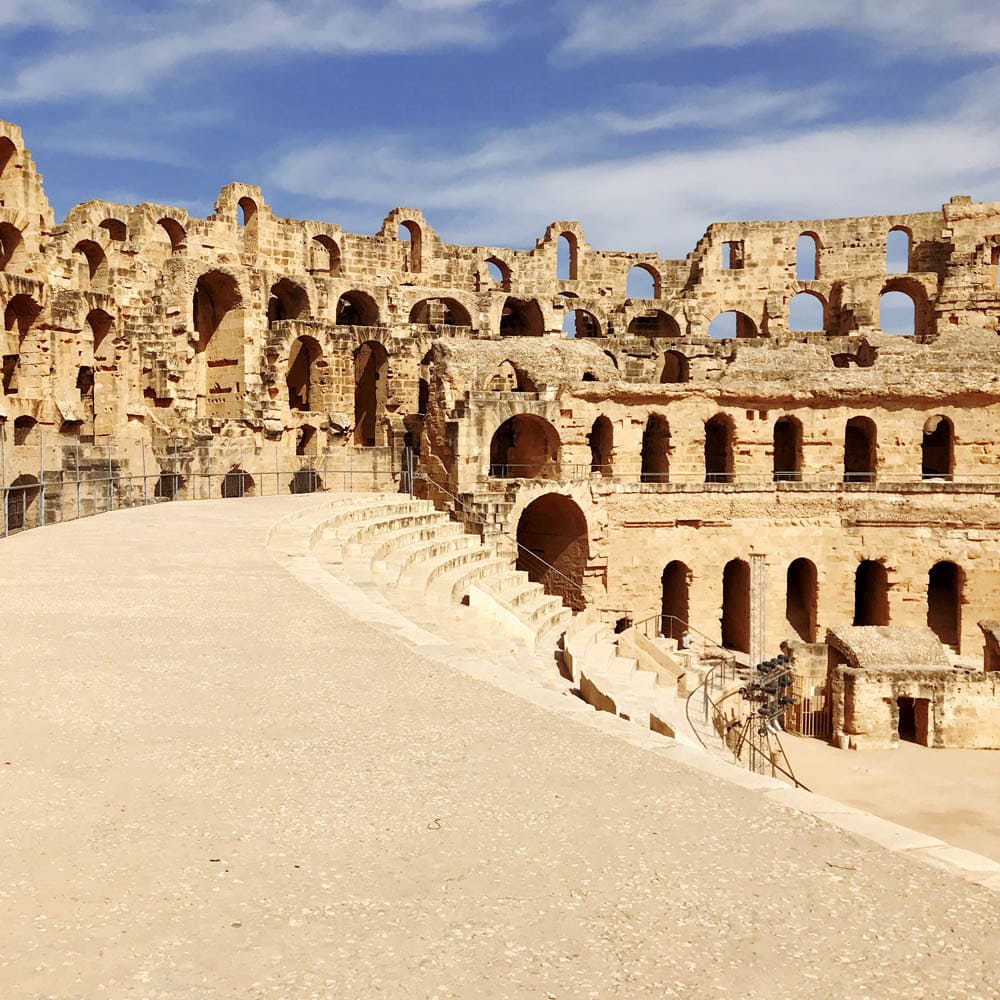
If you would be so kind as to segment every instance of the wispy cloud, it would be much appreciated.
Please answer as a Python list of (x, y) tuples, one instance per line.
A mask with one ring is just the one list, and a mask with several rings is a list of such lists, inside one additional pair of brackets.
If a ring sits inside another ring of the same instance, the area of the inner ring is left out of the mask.
[(37, 26), (49, 26), (61, 29), (75, 29), (92, 22), (95, 11), (93, 2), (89, 4), (80, 0), (0, 0), (0, 27), (7, 29), (14, 29)]
[(711, 46), (733, 47), (764, 39), (810, 31), (840, 31), (870, 38), (890, 52), (920, 52), (926, 54), (1000, 52), (1000, 10), (978, 0), (952, 0), (944, 6), (939, 0), (909, 0), (905, 2), (861, 0), (749, 0), (707, 0), (668, 2), (658, 0), (586, 0), (566, 5), (570, 30), (557, 49), (562, 55), (592, 56), (641, 51), (649, 52)]

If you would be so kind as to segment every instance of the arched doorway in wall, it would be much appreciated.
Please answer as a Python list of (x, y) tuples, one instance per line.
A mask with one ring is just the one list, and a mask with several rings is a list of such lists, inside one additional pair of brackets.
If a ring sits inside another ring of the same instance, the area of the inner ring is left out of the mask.
[(758, 331), (757, 326), (751, 317), (741, 311), (728, 311), (720, 314), (713, 319), (708, 328), (708, 336), (714, 339), (744, 339), (758, 337)]
[(276, 323), (286, 320), (303, 319), (309, 317), (309, 303), (308, 296), (304, 288), (287, 278), (282, 278), (271, 287), (269, 294), (267, 316), (269, 329)]
[(490, 447), (490, 476), (496, 478), (558, 478), (560, 466), (560, 441), (558, 431), (549, 421), (532, 414), (518, 414), (503, 422), (493, 435)]
[(316, 364), (322, 357), (322, 351), (318, 342), (310, 336), (304, 336), (296, 339), (290, 348), (288, 370), (286, 381), (290, 409), (304, 411), (317, 408), (312, 398)]
[(226, 498), (234, 498), (246, 496), (253, 496), (255, 492), (255, 481), (251, 475), (238, 466), (234, 466), (223, 478), (221, 486), (221, 497)]
[(509, 297), (503, 306), (500, 323), (500, 336), (534, 336), (541, 337), (544, 332), (544, 319), (538, 302), (534, 300), (527, 301)]
[(748, 563), (741, 559), (733, 559), (725, 565), (723, 573), (723, 596), (721, 626), (721, 643), (723, 647), (748, 654), (750, 650), (750, 568)]
[(613, 427), (610, 420), (602, 414), (594, 422), (588, 438), (591, 454), (591, 472), (610, 477), (613, 473)]
[(858, 565), (855, 578), (855, 600), (853, 626), (883, 626), (889, 624), (888, 577), (886, 568), (882, 562), (873, 560), (864, 560)]
[(869, 417), (851, 417), (847, 422), (845, 430), (844, 461), (844, 482), (873, 482), (876, 476), (877, 436), (877, 429), (875, 424)]
[(705, 422), (705, 444), (704, 448), (705, 464), (705, 482), (710, 483), (731, 483), (733, 479), (733, 455), (734, 437), (732, 420), (724, 415), (718, 414)]
[(589, 539), (586, 519), (581, 509), (572, 499), (563, 495), (550, 493), (536, 499), (527, 506), (518, 520), (517, 530), (518, 554), (516, 568), (526, 572), (531, 580), (542, 584), (547, 594), (561, 597), (566, 605), (576, 611), (581, 611), (587, 605), (583, 590), (584, 573), (589, 555)]
[(923, 429), (921, 456), (922, 479), (951, 479), (953, 474), (954, 448), (953, 424), (946, 416), (932, 416), (926, 422)]
[(675, 560), (665, 566), (661, 579), (661, 622), (660, 633), (665, 636), (679, 640), (687, 629), (690, 610), (689, 606), (691, 571), (685, 563)]
[(238, 285), (231, 276), (219, 271), (210, 271), (200, 276), (195, 287), (192, 305), (194, 329), (197, 335), (196, 355), (198, 360), (197, 416), (239, 417), (242, 405), (244, 355), (243, 350), (243, 328)]
[(18, 531), (30, 527), (34, 527), (38, 524), (36, 505), (39, 493), (39, 482), (36, 477), (29, 475), (22, 475), (13, 480), (8, 489), (6, 514), (8, 532)]
[(679, 338), (682, 332), (676, 320), (663, 310), (649, 310), (631, 319), (626, 332), (631, 336), (653, 338)]
[(936, 564), (930, 569), (928, 577), (927, 606), (927, 625), (938, 637), (942, 643), (952, 648), (956, 653), (960, 653), (961, 627), (961, 607), (963, 595), (963, 574), (961, 568), (953, 562), (945, 561)]
[(366, 293), (356, 290), (352, 290), (341, 295), (338, 301), (336, 309), (336, 325), (341, 326), (376, 326), (379, 321), (379, 309), (373, 298)]
[(798, 558), (789, 565), (786, 576), (786, 622), (802, 642), (816, 643), (818, 594), (817, 573), (816, 565), (810, 560), (805, 558)]
[(773, 435), (773, 478), (774, 482), (787, 481), (801, 482), (802, 454), (802, 434), (801, 423), (794, 417), (781, 417), (775, 423)]
[(669, 351), (665, 353), (660, 379), (660, 384), (676, 384), (685, 383), (690, 380), (690, 371), (688, 358), (682, 353), (678, 351)]
[(379, 421), (388, 398), (388, 355), (384, 346), (376, 341), (367, 341), (359, 346), (354, 355), (355, 383), (355, 416), (354, 443), (366, 447), (373, 447), (383, 442), (379, 442)]
[(653, 413), (649, 415), (642, 439), (641, 464), (641, 482), (652, 483), (664, 483), (669, 481), (669, 461), (670, 433), (668, 421), (662, 414)]

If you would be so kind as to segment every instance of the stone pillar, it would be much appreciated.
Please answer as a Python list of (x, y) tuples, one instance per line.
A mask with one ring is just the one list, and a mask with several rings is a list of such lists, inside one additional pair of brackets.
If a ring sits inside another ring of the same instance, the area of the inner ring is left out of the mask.
[(750, 564), (750, 667), (753, 668), (766, 658), (765, 643), (765, 606), (766, 584), (766, 556), (761, 553), (752, 553), (749, 558)]

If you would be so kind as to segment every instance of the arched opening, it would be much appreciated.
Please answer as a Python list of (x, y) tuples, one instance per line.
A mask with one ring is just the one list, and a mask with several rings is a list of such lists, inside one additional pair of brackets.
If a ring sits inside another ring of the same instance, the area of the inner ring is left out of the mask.
[(12, 267), (16, 262), (15, 258), (19, 256), (19, 251), (23, 244), (21, 232), (14, 226), (5, 222), (0, 224), (0, 271), (6, 270)]
[(789, 565), (786, 577), (786, 620), (789, 626), (802, 641), (809, 643), (816, 643), (818, 594), (817, 571), (815, 564), (810, 559), (798, 558)]
[(611, 477), (613, 473), (613, 427), (610, 420), (606, 416), (602, 415), (597, 417), (588, 436), (591, 455), (591, 473), (598, 473), (603, 476)]
[(238, 225), (242, 227), (250, 226), (255, 220), (257, 215), (258, 207), (255, 201), (251, 198), (246, 196), (238, 200), (237, 207), (237, 217)]
[(570, 339), (577, 338), (591, 338), (603, 336), (599, 321), (592, 313), (581, 309), (567, 311), (563, 317), (562, 329), (566, 337)]
[(497, 258), (489, 258), (486, 262), (487, 271), (492, 282), (504, 291), (510, 291), (511, 275), (511, 271), (508, 265)]
[(341, 253), (337, 242), (331, 237), (324, 234), (313, 236), (310, 246), (310, 270), (317, 273), (327, 273), (333, 275), (339, 275), (341, 268)]
[(314, 457), (317, 453), (318, 447), (318, 441), (316, 429), (313, 425), (303, 424), (296, 430), (296, 456), (301, 456)]
[(721, 645), (726, 648), (746, 653), (750, 652), (750, 565), (742, 559), (733, 559), (725, 565), (723, 573), (723, 596), (721, 626)]
[(354, 290), (343, 293), (338, 300), (336, 311), (336, 325), (341, 326), (359, 326), (364, 327), (377, 325), (379, 318), (378, 308), (374, 300), (364, 292)]
[(949, 560), (935, 564), (929, 571), (927, 599), (927, 625), (938, 637), (942, 643), (952, 648), (956, 653), (960, 653), (961, 629), (961, 608), (963, 593), (963, 574), (959, 566)]
[(516, 568), (527, 573), (531, 581), (541, 583), (547, 594), (560, 597), (575, 613), (587, 606), (583, 588), (583, 578), (589, 555), (588, 527), (584, 514), (573, 500), (565, 496), (550, 493), (536, 499), (525, 508), (518, 521), (517, 530), (518, 554)]
[(221, 498), (232, 498), (255, 495), (255, 483), (253, 477), (238, 466), (234, 466), (223, 478), (221, 488)]
[(435, 298), (422, 300), (414, 305), (408, 318), (411, 324), (460, 327), (472, 327), (470, 312), (457, 300), (449, 298)]
[(687, 565), (682, 562), (674, 560), (667, 564), (661, 576), (661, 625), (660, 630), (662, 635), (679, 640), (687, 630), (690, 612), (689, 607), (691, 572)]
[(308, 296), (304, 288), (287, 278), (283, 278), (270, 287), (267, 310), (268, 328), (281, 321), (307, 318), (309, 314), (309, 305)]
[(704, 454), (705, 458), (705, 482), (710, 483), (731, 483), (733, 479), (733, 463), (734, 437), (732, 420), (722, 414), (718, 414), (706, 422)]
[(502, 361), (496, 371), (491, 377), (486, 386), (487, 391), (500, 392), (536, 392), (537, 388), (534, 382), (524, 370), (515, 365), (509, 360)]
[(714, 339), (741, 339), (757, 337), (758, 333), (756, 325), (752, 319), (745, 313), (731, 310), (720, 314), (713, 319), (708, 329), (708, 335)]
[(558, 478), (560, 458), (560, 440), (556, 428), (545, 419), (531, 414), (519, 414), (505, 420), (492, 436), (490, 448), (490, 476), (497, 478), (538, 478), (551, 479)]
[(877, 429), (875, 423), (868, 417), (851, 417), (847, 422), (845, 430), (844, 461), (844, 482), (875, 482), (877, 459)]
[(953, 474), (954, 452), (954, 438), (952, 422), (945, 416), (932, 416), (926, 421), (923, 429), (921, 454), (922, 460), (922, 479), (951, 479)]
[(886, 236), (886, 274), (905, 274), (911, 271), (911, 262), (912, 234), (904, 227), (893, 227)]
[(871, 560), (864, 560), (857, 567), (855, 581), (855, 598), (853, 626), (884, 626), (889, 624), (888, 584), (887, 570), (882, 562)]
[(159, 476), (154, 489), (154, 497), (158, 499), (175, 500), (186, 487), (186, 477), (180, 475), (176, 472), (163, 472)]
[(171, 253), (174, 254), (180, 253), (186, 250), (186, 232), (179, 222), (169, 217), (165, 217), (158, 220), (158, 225), (163, 228), (168, 238), (171, 248)]
[(419, 273), (422, 268), (422, 231), (420, 226), (412, 220), (408, 220), (401, 223), (397, 232), (398, 238), (401, 243), (408, 244), (404, 249), (404, 269), (412, 273)]
[(679, 338), (682, 332), (676, 320), (667, 313), (661, 310), (651, 310), (635, 317), (630, 322), (627, 331), (629, 335), (652, 338)]
[(825, 303), (821, 296), (813, 292), (800, 292), (792, 297), (789, 304), (788, 319), (788, 329), (792, 332), (820, 332), (826, 329), (825, 315)]
[(37, 425), (36, 418), (27, 415), (23, 415), (16, 418), (14, 422), (14, 444), (17, 446), (23, 446), (31, 443), (32, 433)]
[(359, 346), (354, 355), (355, 381), (355, 419), (354, 440), (356, 444), (372, 448), (382, 442), (378, 440), (379, 422), (388, 398), (388, 375), (389, 367), (387, 350), (380, 342), (368, 341)]
[(557, 280), (564, 281), (570, 280), (575, 281), (578, 277), (578, 243), (575, 234), (568, 232), (564, 232), (559, 237), (557, 243)]
[(293, 475), (289, 488), (292, 494), (309, 494), (318, 492), (323, 489), (322, 481), (319, 475), (312, 469), (304, 468), (296, 471)]
[(654, 413), (649, 415), (643, 434), (641, 456), (641, 482), (650, 483), (664, 483), (669, 481), (669, 464), (670, 432), (667, 418), (660, 414)]
[(102, 221), (98, 226), (107, 232), (110, 239), (116, 242), (127, 242), (127, 226), (123, 221), (116, 219), (110, 218)]
[(113, 319), (105, 310), (96, 309), (90, 311), (86, 318), (87, 325), (90, 329), (92, 341), (95, 365), (99, 370), (106, 371), (115, 368), (115, 351), (113, 339), (110, 335), (113, 324)]
[(661, 278), (659, 272), (649, 264), (637, 264), (628, 271), (626, 282), (626, 295), (627, 299), (648, 300), (660, 298), (660, 286)]
[[(16, 344), (11, 341), (15, 338), (7, 338), (7, 350), (16, 347), (16, 353), (4, 353), (3, 358), (3, 389), (5, 395), (14, 395), (20, 392), (22, 376), (28, 376), (29, 381), (36, 376), (44, 378), (48, 373), (48, 358), (32, 335), (32, 328), (41, 311), (40, 305), (29, 295), (17, 294), (9, 301), (4, 313), (4, 331), (16, 334)], [(38, 387), (29, 384), (29, 389)]]
[(0, 180), (4, 177), (6, 171), (13, 161), (17, 153), (16, 145), (7, 137), (0, 137)]
[(307, 411), (317, 408), (313, 405), (312, 392), (314, 377), (314, 366), (322, 357), (322, 350), (318, 342), (310, 336), (304, 336), (296, 339), (290, 348), (288, 369), (286, 381), (290, 409), (301, 411)]
[(37, 526), (37, 515), (35, 506), (39, 493), (39, 482), (36, 477), (29, 475), (22, 475), (15, 478), (8, 489), (6, 510), (7, 518), (6, 524), (8, 532), (18, 531), (30, 527)]
[(896, 335), (913, 335), (916, 331), (916, 305), (912, 296), (905, 291), (897, 290), (892, 290), (881, 293), (879, 304), (879, 326), (884, 333)]
[(801, 482), (802, 456), (802, 432), (801, 423), (794, 417), (781, 417), (775, 422), (773, 436), (773, 478), (774, 482), (787, 481)]
[(500, 329), (501, 336), (542, 336), (544, 332), (544, 323), (542, 313), (539, 305), (536, 300), (525, 301), (511, 297), (506, 300), (501, 314)]
[(194, 330), (197, 336), (196, 353), (199, 363), (197, 394), (197, 415), (201, 417), (211, 416), (234, 417), (239, 415), (242, 397), (243, 347), (243, 325), (239, 308), (240, 298), (237, 283), (231, 276), (219, 271), (209, 271), (198, 278), (192, 301)]
[(682, 353), (678, 351), (667, 351), (664, 356), (664, 361), (660, 379), (661, 384), (674, 384), (685, 383), (690, 380), (690, 371), (688, 358)]
[(810, 281), (815, 280), (819, 277), (818, 258), (819, 239), (815, 233), (803, 233), (798, 237), (796, 245), (796, 281)]
[(93, 286), (106, 278), (107, 266), (106, 256), (101, 246), (94, 241), (82, 240), (74, 247), (74, 253), (78, 253), (82, 257), (80, 271), (80, 284)]

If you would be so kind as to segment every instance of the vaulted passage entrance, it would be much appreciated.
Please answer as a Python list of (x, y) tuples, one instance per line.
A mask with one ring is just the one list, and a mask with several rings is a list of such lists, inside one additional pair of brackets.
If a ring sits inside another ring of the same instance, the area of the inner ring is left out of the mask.
[(848, 420), (845, 430), (844, 465), (844, 482), (873, 482), (875, 478), (876, 466), (877, 440), (876, 425), (869, 417), (855, 417)]
[(929, 418), (924, 427), (922, 442), (922, 479), (938, 478), (951, 478), (953, 471), (953, 428), (950, 420), (942, 415)]
[(853, 626), (881, 626), (889, 624), (888, 590), (887, 570), (881, 562), (866, 560), (859, 564), (856, 572), (855, 589), (855, 605)]
[(773, 478), (774, 482), (785, 481), (800, 481), (802, 461), (802, 437), (801, 424), (795, 418), (783, 417), (775, 423), (773, 441)]
[(747, 561), (735, 559), (726, 564), (723, 574), (723, 599), (721, 625), (722, 646), (741, 652), (749, 653), (750, 647), (750, 569)]
[(650, 414), (642, 439), (641, 468), (641, 482), (664, 483), (669, 481), (669, 460), (670, 430), (666, 418), (660, 414)]
[(372, 447), (380, 443), (378, 421), (383, 412), (388, 396), (388, 357), (385, 347), (376, 341), (362, 343), (355, 353), (355, 443), (363, 446)]
[(949, 646), (956, 652), (960, 652), (962, 585), (962, 571), (955, 563), (946, 561), (935, 564), (929, 571), (927, 599), (927, 624), (935, 633), (943, 643)]
[(493, 435), (490, 447), (490, 476), (498, 478), (556, 478), (559, 473), (559, 456), (560, 442), (557, 429), (545, 419), (531, 414), (518, 414), (503, 422)]
[(786, 620), (796, 635), (805, 642), (812, 643), (816, 641), (817, 595), (817, 567), (808, 559), (800, 558), (793, 561), (788, 567), (786, 583)]
[(691, 572), (687, 565), (680, 561), (674, 560), (667, 564), (662, 574), (661, 621), (661, 634), (678, 639), (684, 634), (689, 618), (689, 593)]
[(561, 597), (566, 605), (576, 611), (583, 610), (586, 604), (583, 588), (583, 577), (589, 553), (588, 527), (584, 514), (574, 501), (560, 494), (546, 494), (528, 505), (519, 518), (517, 530), (518, 553), (516, 567), (527, 573), (532, 581), (541, 583), (548, 594)]
[(595, 420), (588, 438), (591, 452), (591, 472), (611, 477), (613, 470), (612, 466), (613, 452), (613, 428), (609, 419), (602, 415)]

